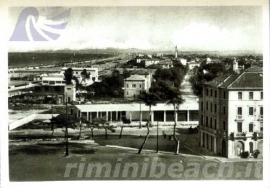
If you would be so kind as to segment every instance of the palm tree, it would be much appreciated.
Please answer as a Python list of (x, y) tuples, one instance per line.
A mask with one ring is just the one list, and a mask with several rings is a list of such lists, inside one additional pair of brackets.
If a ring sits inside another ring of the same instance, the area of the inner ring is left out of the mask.
[(149, 118), (147, 123), (146, 124), (147, 129), (147, 133), (145, 137), (144, 141), (138, 151), (138, 153), (139, 155), (142, 151), (144, 146), (148, 140), (150, 131), (149, 127), (151, 126), (151, 118), (152, 112), (151, 107), (156, 105), (156, 104), (158, 100), (158, 96), (154, 93), (144, 91), (144, 92), (141, 93), (140, 97), (139, 97), (141, 101), (143, 101), (148, 107), (149, 105)]

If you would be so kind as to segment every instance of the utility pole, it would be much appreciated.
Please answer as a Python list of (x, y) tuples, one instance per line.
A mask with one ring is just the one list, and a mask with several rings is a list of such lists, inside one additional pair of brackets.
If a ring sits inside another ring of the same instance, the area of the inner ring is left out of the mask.
[(69, 124), (68, 120), (67, 107), (67, 98), (66, 100), (66, 118), (65, 122), (66, 134), (66, 152), (65, 156), (69, 156), (69, 149), (68, 146), (69, 148), (68, 137), (68, 122)]
[(159, 150), (159, 141), (158, 143), (159, 139), (158, 127), (159, 125), (157, 120), (157, 142), (156, 151), (158, 154)]

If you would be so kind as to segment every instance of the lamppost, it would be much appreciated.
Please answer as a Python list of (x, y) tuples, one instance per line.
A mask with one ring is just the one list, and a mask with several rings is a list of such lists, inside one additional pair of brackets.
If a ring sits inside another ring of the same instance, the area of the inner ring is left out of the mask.
[(156, 151), (158, 154), (159, 150), (159, 141), (158, 143), (159, 139), (158, 127), (159, 125), (157, 120), (157, 142)]
[[(69, 151), (68, 146), (69, 148), (68, 137), (68, 122), (69, 124), (67, 117), (68, 119), (67, 106), (67, 97), (66, 99), (66, 118), (65, 122), (66, 136), (66, 151), (65, 156), (69, 156)], [(65, 95), (67, 96), (67, 94)]]

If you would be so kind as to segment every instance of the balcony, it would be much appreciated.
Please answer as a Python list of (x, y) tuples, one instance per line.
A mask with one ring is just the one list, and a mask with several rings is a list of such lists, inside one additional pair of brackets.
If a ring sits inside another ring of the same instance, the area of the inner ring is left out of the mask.
[(243, 121), (244, 119), (243, 120), (243, 115), (236, 115), (236, 117), (235, 121)]
[(258, 120), (259, 121), (263, 121), (263, 115), (259, 115)]
[(239, 138), (243, 138), (246, 137), (246, 133), (242, 132), (236, 132), (235, 135), (235, 137)]
[(259, 138), (263, 138), (263, 132), (258, 132), (258, 136)]

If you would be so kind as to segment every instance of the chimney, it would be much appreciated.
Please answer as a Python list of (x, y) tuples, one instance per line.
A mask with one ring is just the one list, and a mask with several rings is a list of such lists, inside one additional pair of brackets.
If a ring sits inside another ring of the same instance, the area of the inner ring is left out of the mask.
[(238, 74), (239, 72), (238, 66), (238, 62), (237, 62), (235, 57), (234, 56), (233, 63), (233, 71)]

